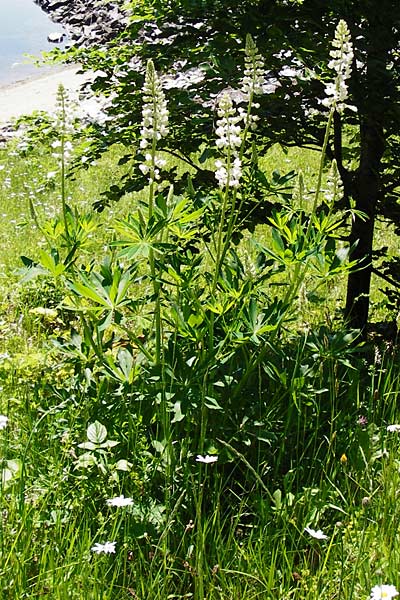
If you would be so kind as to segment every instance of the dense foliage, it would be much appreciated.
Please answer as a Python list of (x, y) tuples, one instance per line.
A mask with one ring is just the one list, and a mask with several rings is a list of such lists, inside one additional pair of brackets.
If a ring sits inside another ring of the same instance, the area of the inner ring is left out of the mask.
[[(98, 154), (115, 141), (124, 142), (131, 149), (136, 143), (140, 117), (140, 91), (143, 78), (143, 62), (152, 57), (158, 70), (165, 75), (165, 87), (169, 89), (172, 130), (169, 151), (184, 158), (197, 172), (196, 183), (207, 186), (211, 183), (206, 161), (213, 152), (201, 152), (212, 131), (213, 113), (218, 96), (225, 87), (237, 88), (243, 43), (247, 32), (253, 36), (269, 68), (265, 93), (260, 99), (262, 116), (257, 148), (260, 155), (276, 141), (285, 146), (321, 147), (324, 139), (324, 86), (331, 76), (328, 66), (328, 42), (339, 19), (344, 18), (348, 23), (354, 45), (354, 58), (350, 83), (351, 103), (358, 111), (347, 110), (342, 117), (337, 113), (327, 149), (327, 158), (335, 158), (344, 184), (344, 195), (338, 206), (350, 206), (349, 202), (368, 216), (368, 220), (356, 217), (352, 223), (350, 238), (353, 245), (353, 257), (363, 269), (350, 273), (347, 292), (346, 315), (354, 326), (363, 327), (367, 324), (371, 273), (375, 272), (391, 284), (388, 293), (392, 308), (396, 309), (398, 288), (397, 259), (381, 261), (386, 249), (375, 248), (373, 238), (376, 218), (384, 218), (398, 226), (399, 101), (398, 58), (400, 9), (398, 2), (387, 0), (382, 4), (370, 1), (334, 2), (326, 3), (315, 0), (299, 2), (261, 0), (240, 2), (132, 2), (134, 18), (122, 37), (109, 47), (77, 54), (84, 66), (101, 70), (93, 88), (112, 96), (109, 113), (112, 118), (100, 135), (93, 131), (93, 151)], [(253, 194), (264, 201), (251, 209), (251, 219), (244, 217), (244, 223), (265, 221), (271, 210), (269, 194), (272, 183), (258, 176)], [(111, 189), (108, 197), (115, 199), (128, 190), (137, 189), (142, 185), (135, 172), (134, 177)], [(250, 207), (244, 206), (244, 213), (248, 215)]]

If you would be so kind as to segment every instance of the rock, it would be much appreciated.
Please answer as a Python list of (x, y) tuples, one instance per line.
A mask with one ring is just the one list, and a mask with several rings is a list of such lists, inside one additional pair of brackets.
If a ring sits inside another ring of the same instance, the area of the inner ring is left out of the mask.
[[(100, 0), (33, 0), (46, 12), (47, 12), (52, 20), (63, 25), (68, 33), (69, 39), (77, 46), (88, 46), (101, 44), (106, 42), (120, 33), (125, 27), (128, 21), (129, 12), (122, 7), (122, 3)], [(48, 40), (56, 43), (63, 40), (55, 39), (51, 33), (52, 38)]]
[(53, 33), (49, 33), (47, 37), (48, 42), (53, 43), (60, 43), (64, 41), (66, 37), (66, 35), (62, 32), (51, 32)]

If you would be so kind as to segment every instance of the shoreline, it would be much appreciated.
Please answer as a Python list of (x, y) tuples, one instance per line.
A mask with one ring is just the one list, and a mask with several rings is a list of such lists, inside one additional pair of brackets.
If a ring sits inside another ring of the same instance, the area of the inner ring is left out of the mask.
[(0, 85), (0, 125), (4, 126), (10, 123), (14, 119), (26, 114), (30, 114), (35, 111), (42, 111), (51, 112), (55, 109), (57, 92), (59, 85), (62, 84), (70, 92), (71, 96), (76, 96), (83, 83), (88, 80), (89, 74), (78, 74), (79, 66), (75, 65), (61, 65), (55, 72), (33, 75), (25, 79), (8, 84)]
[(0, 81), (0, 93), (6, 90), (26, 84), (41, 79), (45, 78), (54, 74), (54, 75), (62, 71), (66, 71), (75, 68), (75, 65), (58, 64), (60, 65), (55, 64), (53, 65), (45, 65), (37, 67), (37, 69), (29, 74), (21, 77), (21, 78), (10, 81)]
[[(79, 66), (63, 65), (55, 65), (53, 70), (44, 66), (46, 73), (40, 73), (40, 66), (37, 73), (32, 73), (17, 80), (0, 82), (0, 129), (6, 130), (12, 123), (13, 119), (37, 111), (53, 112), (56, 106), (56, 95), (60, 82), (70, 93), (71, 99), (78, 100), (79, 91), (83, 84), (91, 78), (90, 73), (78, 74)], [(130, 11), (123, 8), (120, 0), (108, 3), (101, 4), (96, 0), (89, 0), (84, 4), (79, 0), (60, 0), (55, 3), (51, 0), (32, 0), (45, 12), (54, 23), (63, 27), (70, 42), (77, 47), (104, 44), (122, 31), (129, 21)]]

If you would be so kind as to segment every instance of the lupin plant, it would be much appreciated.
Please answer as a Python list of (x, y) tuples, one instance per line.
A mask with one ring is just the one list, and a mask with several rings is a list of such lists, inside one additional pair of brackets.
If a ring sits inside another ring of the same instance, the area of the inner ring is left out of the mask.
[[(166, 164), (157, 151), (157, 143), (168, 134), (168, 113), (167, 104), (160, 80), (155, 70), (153, 62), (149, 60), (147, 64), (143, 93), (142, 126), (140, 133), (141, 137), (140, 147), (145, 153), (145, 160), (140, 166), (141, 171), (149, 177), (148, 212), (148, 221), (149, 225), (153, 216), (154, 200), (158, 182), (160, 178), (160, 169)], [(149, 254), (150, 267), (156, 304), (155, 311), (155, 328), (156, 334), (155, 357), (155, 363), (159, 364), (161, 359), (162, 327), (160, 301), (160, 286), (156, 274), (154, 251), (151, 247)]]
[(66, 196), (66, 189), (65, 185), (66, 179), (66, 167), (72, 149), (72, 145), (69, 138), (73, 130), (73, 125), (71, 121), (71, 115), (69, 110), (70, 104), (67, 91), (62, 84), (60, 84), (57, 93), (57, 129), (59, 132), (59, 139), (52, 143), (52, 147), (54, 151), (54, 156), (58, 159), (61, 172), (61, 195), (62, 211), (65, 230), (65, 235), (68, 247), (71, 243), (68, 218), (68, 210)]
[(317, 184), (312, 212), (314, 212), (318, 204), (322, 181), (322, 174), (331, 127), (335, 111), (341, 113), (347, 105), (344, 103), (348, 96), (348, 89), (346, 81), (348, 80), (351, 74), (352, 63), (354, 55), (348, 26), (344, 20), (340, 20), (336, 28), (334, 39), (332, 42), (333, 47), (330, 52), (331, 59), (327, 66), (336, 72), (336, 76), (333, 82), (329, 82), (325, 87), (325, 91), (327, 98), (322, 99), (322, 104), (330, 109), (321, 153), (321, 158)]
[[(143, 105), (139, 139), (139, 168), (148, 178), (149, 183), (147, 201), (142, 201), (135, 215), (129, 215), (127, 221), (115, 224), (115, 230), (126, 239), (115, 239), (113, 246), (121, 249), (116, 258), (144, 259), (149, 267), (148, 277), (151, 282), (152, 295), (146, 296), (145, 311), (152, 310), (154, 336), (150, 336), (148, 349), (135, 338), (135, 342), (152, 365), (162, 370), (164, 348), (167, 337), (163, 330), (166, 322), (170, 333), (172, 321), (177, 328), (182, 323), (181, 336), (196, 340), (197, 348), (201, 347), (204, 356), (215, 357), (215, 318), (222, 320), (233, 305), (230, 293), (241, 308), (239, 287), (218, 299), (219, 283), (224, 278), (225, 258), (235, 254), (232, 239), (246, 191), (242, 183), (249, 140), (257, 124), (255, 97), (263, 92), (265, 77), (264, 63), (251, 36), (246, 37), (244, 74), (240, 86), (241, 96), (237, 108), (228, 90), (222, 92), (217, 105), (216, 138), (215, 145), (221, 156), (215, 162), (215, 175), (218, 188), (217, 225), (212, 227), (209, 244), (205, 239), (195, 240), (197, 254), (202, 258), (202, 250), (206, 246), (205, 256), (211, 256), (212, 266), (205, 260), (196, 264), (195, 284), (190, 280), (185, 281), (185, 306), (180, 306), (182, 274), (189, 263), (178, 243), (171, 244), (168, 237), (173, 229), (182, 231), (182, 239), (195, 239), (196, 220), (202, 215), (191, 204), (191, 193), (183, 198), (174, 196), (170, 186), (167, 199), (161, 179), (161, 170), (165, 164), (159, 148), (168, 134), (168, 108), (161, 81), (151, 60), (147, 64), (143, 88)], [(317, 224), (318, 236), (314, 236), (316, 208), (321, 187), (324, 156), (322, 156), (317, 188), (305, 232), (302, 219), (305, 214), (304, 189), (302, 179), (298, 191), (301, 215), (292, 219), (291, 228), (297, 223), (298, 233), (296, 244), (291, 240), (292, 232), (285, 231), (290, 215), (277, 213), (270, 221), (274, 231), (273, 239), (279, 242), (274, 256), (291, 276), (286, 277), (287, 289), (282, 304), (290, 306), (296, 297), (307, 271), (309, 258), (318, 250), (307, 249), (307, 245), (317, 244), (319, 254), (328, 229)], [(326, 136), (328, 140), (333, 111), (342, 106), (346, 99), (346, 81), (349, 75), (352, 52), (347, 26), (341, 21), (336, 31), (331, 65), (335, 70), (337, 79), (334, 89), (338, 91), (331, 102)], [(129, 305), (125, 296), (129, 290), (130, 275), (123, 272), (124, 267), (119, 265), (114, 274), (120, 273), (124, 286), (111, 301), (107, 290), (107, 301), (91, 314), (101, 315), (107, 325), (113, 323), (117, 313), (120, 321), (120, 307)], [(86, 278), (83, 286), (71, 285), (73, 291), (91, 301), (96, 297), (88, 292), (90, 282)], [(187, 319), (204, 327), (204, 332), (192, 334)], [(333, 198), (341, 191), (337, 180), (334, 184)], [(207, 425), (203, 422), (201, 438), (205, 439)], [(65, 133), (61, 126), (61, 135), (64, 140), (63, 155), (65, 159)], [(298, 252), (298, 240), (301, 236), (302, 253)], [(269, 276), (265, 273), (259, 278), (260, 284)], [(275, 321), (276, 329), (283, 319), (282, 315)], [(289, 244), (291, 250), (290, 259), (285, 251)], [(201, 279), (207, 283), (200, 287), (197, 282)], [(202, 454), (204, 449), (200, 443), (197, 450)], [(333, 206), (333, 201), (327, 199), (328, 207)], [(168, 213), (170, 204), (174, 206), (172, 213)], [(171, 290), (176, 292), (172, 303)], [(255, 326), (254, 315), (249, 320)], [(248, 373), (253, 368), (249, 360)], [(68, 226), (65, 206), (64, 218)], [(143, 204), (147, 208), (142, 215)], [(230, 332), (225, 339), (228, 344)], [(207, 225), (199, 222), (198, 227)]]
[[(243, 201), (237, 207), (236, 202), (237, 193), (242, 175), (244, 154), (248, 141), (248, 133), (256, 129), (259, 117), (252, 112), (254, 108), (259, 108), (259, 104), (254, 101), (255, 95), (263, 93), (263, 86), (265, 82), (265, 71), (264, 62), (250, 34), (246, 35), (244, 76), (241, 81), (240, 90), (242, 97), (241, 101), (247, 103), (246, 109), (241, 106), (235, 109), (229, 92), (223, 92), (218, 103), (217, 113), (218, 117), (216, 132), (217, 137), (216, 144), (217, 148), (223, 152), (223, 158), (216, 161), (215, 165), (217, 169), (215, 175), (223, 195), (221, 214), (216, 246), (216, 264), (213, 289), (215, 289), (221, 265), (224, 259), (233, 234)], [(222, 245), (222, 240), (229, 203), (230, 205), (225, 240)], [(229, 188), (233, 188), (231, 197)], [(243, 128), (239, 125), (243, 121)]]
[[(348, 95), (348, 88), (346, 82), (350, 78), (353, 55), (353, 50), (348, 26), (344, 20), (340, 20), (336, 28), (328, 66), (336, 72), (335, 80), (326, 84), (325, 91), (328, 97), (322, 100), (322, 104), (329, 108), (329, 112), (321, 154), (316, 189), (314, 193), (314, 198), (304, 237), (304, 245), (308, 247), (311, 243), (310, 237), (317, 219), (316, 213), (319, 202), (322, 186), (322, 181), (327, 147), (335, 111), (342, 112), (346, 106), (345, 102)], [(302, 286), (307, 272), (308, 262), (298, 261), (295, 267), (293, 276), (285, 297), (285, 303), (291, 304)], [(329, 187), (334, 190), (325, 199), (329, 209), (328, 217), (332, 215), (333, 204), (335, 200), (339, 199), (339, 194), (343, 188), (336, 162), (333, 160)], [(323, 227), (317, 226), (318, 233), (316, 243), (320, 244), (327, 234)], [(339, 228), (342, 223), (342, 218), (335, 219), (335, 224), (329, 225), (332, 231)], [(348, 262), (347, 268), (353, 266)], [(325, 220), (325, 226), (329, 221)]]
[(333, 108), (339, 112), (343, 112), (344, 108), (349, 107), (345, 102), (348, 96), (348, 89), (346, 81), (350, 78), (352, 69), (352, 63), (354, 56), (350, 33), (347, 24), (344, 20), (340, 20), (335, 31), (335, 36), (332, 42), (333, 47), (330, 52), (331, 59), (328, 64), (328, 67), (336, 72), (336, 76), (334, 81), (327, 84), (325, 88), (325, 92), (328, 97), (322, 101), (326, 107)]
[(139, 167), (143, 174), (148, 175), (150, 186), (149, 200), (148, 204), (149, 218), (151, 218), (152, 214), (154, 198), (154, 194), (156, 190), (156, 183), (160, 178), (160, 168), (165, 167), (165, 160), (161, 158), (157, 150), (157, 143), (168, 134), (168, 112), (167, 103), (160, 80), (155, 70), (153, 61), (149, 60), (147, 64), (143, 93), (142, 126), (140, 133), (141, 136), (140, 147), (145, 153), (145, 160)]

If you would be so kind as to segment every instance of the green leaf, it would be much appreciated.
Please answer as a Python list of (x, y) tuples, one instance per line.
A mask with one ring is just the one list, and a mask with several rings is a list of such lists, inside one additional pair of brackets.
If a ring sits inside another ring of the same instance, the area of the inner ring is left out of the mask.
[(124, 459), (120, 459), (115, 465), (115, 469), (118, 470), (128, 472), (130, 471), (133, 465), (133, 464)]
[(55, 258), (53, 255), (46, 252), (42, 250), (39, 253), (40, 262), (41, 266), (45, 269), (52, 275), (55, 277), (57, 277), (62, 274), (65, 270), (65, 265), (59, 262), (58, 261), (58, 257)]
[(119, 445), (120, 442), (111, 440), (107, 440), (99, 446), (102, 448), (107, 448), (109, 449), (118, 445)]
[(89, 425), (87, 429), (87, 437), (89, 441), (97, 445), (101, 444), (106, 440), (107, 436), (107, 431), (106, 427), (96, 420), (95, 422)]
[[(99, 295), (94, 287), (89, 287), (90, 283), (89, 281), (87, 286), (77, 281), (69, 285), (70, 289), (79, 295), (85, 298), (89, 299), (102, 306), (108, 308), (112, 308), (112, 303), (108, 297)], [(105, 289), (101, 291), (105, 294)]]
[(282, 504), (282, 494), (280, 490), (278, 488), (272, 495), (274, 500), (276, 509), (278, 510), (281, 508)]
[(203, 315), (199, 314), (196, 314), (192, 313), (189, 318), (188, 321), (188, 325), (193, 328), (195, 328), (200, 325), (203, 321)]
[(211, 410), (223, 410), (223, 409), (219, 404), (216, 399), (208, 396), (206, 396), (205, 399), (205, 406)]
[(21, 461), (18, 459), (13, 459), (5, 461), (5, 467), (1, 471), (1, 484), (4, 489), (10, 486), (13, 482), (13, 480), (19, 477), (21, 472)]
[(76, 464), (76, 468), (87, 468), (96, 465), (97, 463), (96, 459), (92, 453), (88, 452), (80, 456)]
[(79, 446), (77, 447), (87, 450), (95, 450), (97, 449), (97, 445), (91, 442), (85, 442), (77, 445)]
[(182, 412), (181, 409), (181, 403), (180, 401), (176, 401), (173, 408), (174, 415), (173, 420), (172, 418), (171, 423), (179, 422), (183, 420), (185, 416)]

